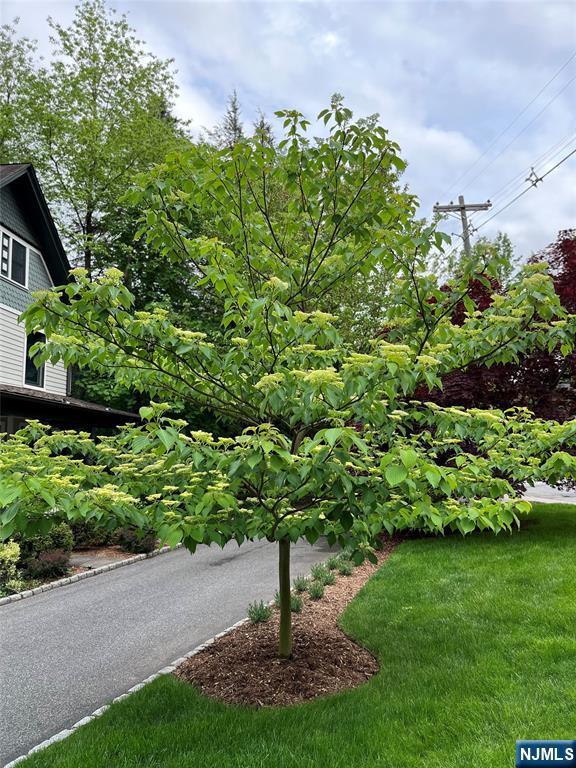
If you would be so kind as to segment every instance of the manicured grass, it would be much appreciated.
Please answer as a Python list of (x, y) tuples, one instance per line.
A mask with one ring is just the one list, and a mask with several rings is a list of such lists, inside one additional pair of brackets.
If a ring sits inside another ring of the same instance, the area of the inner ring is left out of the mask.
[(365, 686), (333, 697), (284, 710), (251, 710), (215, 704), (169, 676), (161, 679), (110, 709), (102, 718), (22, 764), (28, 768), (232, 768), (482, 768), (497, 768), (514, 765), (515, 738), (574, 738), (576, 731), (576, 507), (538, 504), (520, 532), (510, 536), (476, 535), (465, 539), (455, 536), (404, 542), (356, 598), (343, 615), (342, 626), (379, 656), (382, 671)]

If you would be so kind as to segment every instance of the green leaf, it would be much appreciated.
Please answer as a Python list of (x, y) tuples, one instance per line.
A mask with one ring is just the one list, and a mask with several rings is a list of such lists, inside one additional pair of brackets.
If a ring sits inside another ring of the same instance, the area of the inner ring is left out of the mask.
[(417, 463), (418, 459), (418, 454), (413, 449), (407, 448), (409, 449), (401, 449), (399, 452), (402, 463), (406, 469), (410, 470)]
[(13, 485), (0, 485), (0, 506), (6, 506), (17, 498), (19, 497), (20, 493), (19, 489)]
[(183, 535), (181, 528), (176, 528), (172, 527), (169, 531), (164, 540), (166, 545), (170, 547), (174, 547), (182, 541)]
[(435, 488), (438, 486), (442, 478), (440, 471), (434, 467), (429, 467), (424, 473), (426, 478), (430, 484)]
[(515, 507), (518, 512), (523, 513), (528, 513), (532, 510), (532, 505), (529, 501), (525, 500), (520, 500), (515, 502)]
[(391, 464), (386, 467), (385, 476), (387, 481), (390, 486), (396, 486), (403, 482), (406, 478), (408, 474), (406, 468), (402, 465), (395, 464)]
[(332, 428), (324, 430), (323, 435), (327, 443), (332, 447), (335, 445), (336, 441), (342, 437), (346, 430), (342, 428)]

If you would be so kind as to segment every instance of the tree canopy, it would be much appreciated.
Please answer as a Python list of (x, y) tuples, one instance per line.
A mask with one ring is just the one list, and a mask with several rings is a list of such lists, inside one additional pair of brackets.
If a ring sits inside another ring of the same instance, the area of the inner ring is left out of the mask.
[[(291, 655), (289, 548), (300, 536), (353, 545), (357, 558), (371, 557), (377, 536), (411, 527), (436, 532), (510, 529), (531, 506), (516, 495), (516, 483), (575, 472), (576, 460), (566, 450), (575, 440), (576, 424), (535, 421), (528, 412), (446, 408), (414, 397), (419, 387), (435, 388), (449, 372), (512, 361), (532, 348), (573, 351), (576, 318), (563, 310), (544, 263), (531, 264), (481, 312), (469, 288), (476, 279), (487, 284), (498, 263), (473, 264), (447, 285), (426, 271), (431, 252), (444, 246), (446, 236), (414, 219), (415, 200), (389, 182), (405, 165), (398, 148), (381, 126), (355, 119), (339, 98), (318, 115), (326, 137), (311, 140), (308, 120), (296, 110), (280, 111), (285, 136), (275, 147), (254, 137), (217, 151), (200, 146), (171, 158), (152, 173), (140, 178), (133, 199), (147, 209), (142, 235), (170, 262), (175, 253), (187, 253), (201, 287), (219, 297), (224, 309), (218, 337), (175, 327), (166, 310), (138, 311), (118, 269), (109, 270), (93, 281), (83, 269), (74, 270), (72, 284), (41, 293), (23, 315), (29, 332), (42, 328), (47, 341), (37, 345), (37, 362), (61, 360), (99, 373), (112, 371), (117, 381), (153, 399), (141, 412), (144, 422), (94, 443), (86, 434), (49, 433), (37, 423), (0, 443), (0, 531), (4, 537), (45, 527), (58, 517), (116, 519), (156, 529), (164, 542), (186, 546), (263, 538), (279, 543), (281, 610), (280, 655)], [(377, 269), (390, 275), (386, 334), (374, 339), (363, 353), (341, 336), (338, 318), (318, 308), (339, 284)], [(214, 410), (245, 428), (225, 438), (189, 429), (186, 422), (167, 415), (174, 401)], [(200, 205), (211, 210), (212, 235), (194, 236), (189, 219)], [(460, 322), (452, 322), (454, 308), (465, 307)]]

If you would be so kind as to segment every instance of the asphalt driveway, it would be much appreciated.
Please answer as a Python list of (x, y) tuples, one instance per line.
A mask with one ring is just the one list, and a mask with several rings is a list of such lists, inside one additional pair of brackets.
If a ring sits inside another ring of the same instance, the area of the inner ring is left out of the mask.
[[(201, 546), (193, 556), (181, 549), (0, 607), (0, 765), (4, 765), (39, 742), (66, 728), (212, 636), (245, 616), (249, 601), (272, 598), (277, 585), (277, 547), (264, 541), (238, 546), (233, 542), (222, 550)], [(328, 545), (321, 542), (313, 547), (303, 542), (292, 547), (292, 574), (307, 573), (313, 563), (325, 559), (329, 552)]]

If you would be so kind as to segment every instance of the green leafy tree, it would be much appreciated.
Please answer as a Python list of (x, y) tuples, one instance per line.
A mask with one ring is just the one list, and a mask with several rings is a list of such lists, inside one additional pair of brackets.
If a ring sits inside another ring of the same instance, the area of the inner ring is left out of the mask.
[(17, 38), (17, 18), (12, 24), (8, 23), (0, 26), (0, 162), (3, 163), (27, 160), (29, 151), (22, 129), (22, 123), (26, 121), (29, 107), (28, 94), (34, 82), (35, 69), (34, 62), (36, 47), (35, 42), (25, 37)]
[[(221, 337), (216, 343), (202, 333), (177, 328), (164, 310), (134, 311), (134, 300), (116, 269), (91, 282), (84, 270), (75, 270), (75, 282), (57, 290), (40, 292), (24, 317), (29, 330), (43, 329), (47, 342), (38, 346), (36, 359), (75, 363), (97, 373), (112, 372), (118, 381), (155, 399), (140, 411), (145, 422), (95, 442), (82, 434), (49, 432), (36, 423), (0, 443), (0, 528), (3, 538), (48, 527), (56, 516), (71, 520), (90, 517), (156, 529), (164, 542), (194, 550), (198, 545), (260, 538), (279, 543), (280, 657), (291, 656), (290, 544), (302, 537), (313, 543), (320, 536), (355, 548), (355, 558), (374, 557), (373, 546), (380, 533), (409, 528), (437, 531), (509, 530), (531, 506), (516, 496), (513, 483), (576, 472), (576, 459), (565, 450), (576, 440), (576, 423), (555, 424), (533, 420), (527, 412), (464, 410), (413, 400), (413, 393), (424, 384), (432, 389), (444, 374), (474, 364), (506, 361), (530, 348), (558, 347), (572, 351), (576, 320), (562, 309), (543, 264), (532, 265), (481, 314), (468, 294), (469, 276), (442, 287), (425, 271), (431, 251), (442, 246), (443, 235), (414, 222), (414, 200), (382, 186), (380, 176), (405, 165), (383, 128), (354, 120), (339, 100), (318, 116), (328, 126), (328, 137), (314, 141), (308, 139), (308, 121), (297, 111), (280, 112), (286, 135), (276, 149), (253, 138), (216, 153), (199, 146), (184, 160), (190, 172), (185, 188), (170, 183), (169, 167), (145, 180), (134, 194), (153, 201), (146, 224), (147, 240), (167, 250), (184, 249), (197, 271), (200, 283), (220, 296), (224, 306)], [(337, 318), (316, 308), (340, 282), (378, 268), (393, 274), (387, 317), (389, 332), (362, 354), (340, 337)], [(232, 436), (218, 438), (165, 415), (174, 400), (209, 408), (245, 427)], [(190, 237), (183, 210), (192, 211), (202, 199), (212, 206), (214, 225), (226, 238)], [(286, 195), (281, 213), (274, 209), (269, 190), (278, 187)], [(451, 309), (463, 301), (468, 313), (459, 325), (451, 323)]]
[(4, 159), (13, 162), (32, 161), (37, 168), (60, 229), (72, 255), (76, 255), (90, 274), (103, 266), (110, 266), (115, 243), (110, 238), (111, 222), (117, 220), (117, 203), (133, 175), (159, 161), (184, 138), (181, 129), (170, 113), (176, 91), (171, 64), (147, 53), (142, 42), (136, 38), (124, 15), (117, 18), (102, 0), (81, 0), (69, 28), (49, 20), (54, 51), (44, 67), (32, 65), (33, 44), (24, 38), (16, 40), (14, 27), (3, 27), (1, 40), (3, 57), (0, 69), (3, 97), (2, 151)]

